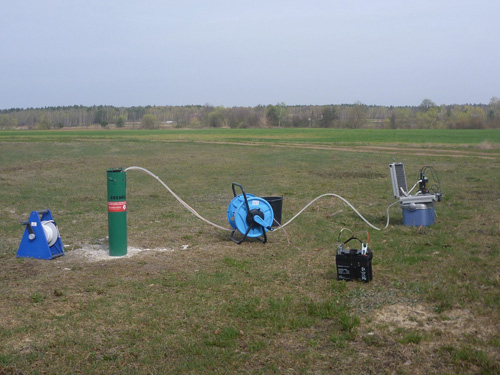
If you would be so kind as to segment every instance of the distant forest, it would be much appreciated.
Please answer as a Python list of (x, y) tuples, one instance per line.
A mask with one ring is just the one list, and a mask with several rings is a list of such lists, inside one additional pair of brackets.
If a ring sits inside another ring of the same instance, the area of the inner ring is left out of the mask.
[(362, 103), (331, 105), (299, 105), (291, 106), (281, 102), (274, 105), (247, 107), (217, 107), (209, 105), (119, 107), (109, 106), (68, 106), (20, 109), (16, 108), (0, 110), (0, 129), (32, 129), (39, 130), (83, 127), (160, 129), (165, 128), (232, 128), (305, 127), (338, 128), (387, 128), (391, 129), (404, 128), (430, 128), (467, 129), (500, 128), (500, 99), (493, 97), (489, 104), (437, 105), (431, 99), (424, 99), (419, 106), (407, 106), (403, 107), (366, 105)]

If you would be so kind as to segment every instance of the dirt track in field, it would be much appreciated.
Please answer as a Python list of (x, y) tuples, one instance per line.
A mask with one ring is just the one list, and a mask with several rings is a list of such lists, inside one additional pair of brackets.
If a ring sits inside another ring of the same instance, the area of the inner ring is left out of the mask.
[(246, 146), (263, 146), (289, 148), (321, 150), (327, 150), (349, 152), (374, 152), (391, 154), (400, 153), (425, 156), (431, 153), (435, 156), (463, 158), (472, 157), (493, 160), (500, 158), (500, 153), (496, 152), (488, 152), (473, 150), (461, 149), (461, 150), (441, 148), (443, 145), (428, 145), (420, 147), (416, 146), (410, 146), (406, 147), (398, 146), (341, 146), (337, 145), (333, 146), (322, 144), (316, 145), (296, 143), (278, 143), (256, 142), (241, 142), (219, 141), (196, 141), (196, 143), (217, 144), (239, 145)]

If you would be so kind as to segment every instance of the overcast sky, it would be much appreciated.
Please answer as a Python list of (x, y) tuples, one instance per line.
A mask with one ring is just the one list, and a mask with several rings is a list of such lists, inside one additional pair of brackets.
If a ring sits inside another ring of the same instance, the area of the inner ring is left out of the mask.
[(500, 97), (500, 0), (247, 0), (174, 0), (1, 0), (0, 16), (0, 109), (70, 105), (112, 105), (116, 106), (208, 104), (227, 107), (264, 105), (284, 102), (288, 105), (309, 104), (317, 105), (361, 102), (372, 105), (419, 105), (426, 97), (438, 104), (488, 103), (493, 96)]

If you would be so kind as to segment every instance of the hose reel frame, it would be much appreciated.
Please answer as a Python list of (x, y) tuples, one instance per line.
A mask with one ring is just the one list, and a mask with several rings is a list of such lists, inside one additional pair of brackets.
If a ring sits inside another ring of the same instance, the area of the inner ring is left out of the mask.
[[(227, 218), (229, 223), (233, 229), (230, 239), (239, 245), (248, 237), (257, 239), (264, 243), (268, 242), (266, 232), (273, 230), (272, 226), (274, 218), (274, 212), (269, 202), (264, 199), (251, 194), (244, 193), (243, 185), (233, 182), (232, 187), (234, 197), (228, 206), (227, 213)], [(234, 238), (237, 230), (243, 237), (239, 239)], [(237, 196), (235, 187), (239, 187), (242, 193)]]

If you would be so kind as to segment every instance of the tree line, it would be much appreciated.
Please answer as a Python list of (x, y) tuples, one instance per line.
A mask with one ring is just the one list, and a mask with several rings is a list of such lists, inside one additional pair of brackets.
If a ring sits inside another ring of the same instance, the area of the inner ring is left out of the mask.
[(500, 128), (500, 99), (493, 97), (488, 104), (436, 105), (431, 99), (424, 99), (419, 106), (384, 106), (366, 105), (362, 103), (331, 105), (287, 105), (281, 102), (274, 105), (260, 105), (253, 107), (217, 107), (210, 105), (116, 107), (112, 106), (67, 106), (36, 108), (14, 108), (0, 110), (0, 129), (54, 129), (78, 127), (109, 127), (154, 129), (171, 127), (182, 128), (251, 128), (284, 127), (361, 128), (431, 128), (467, 129)]

